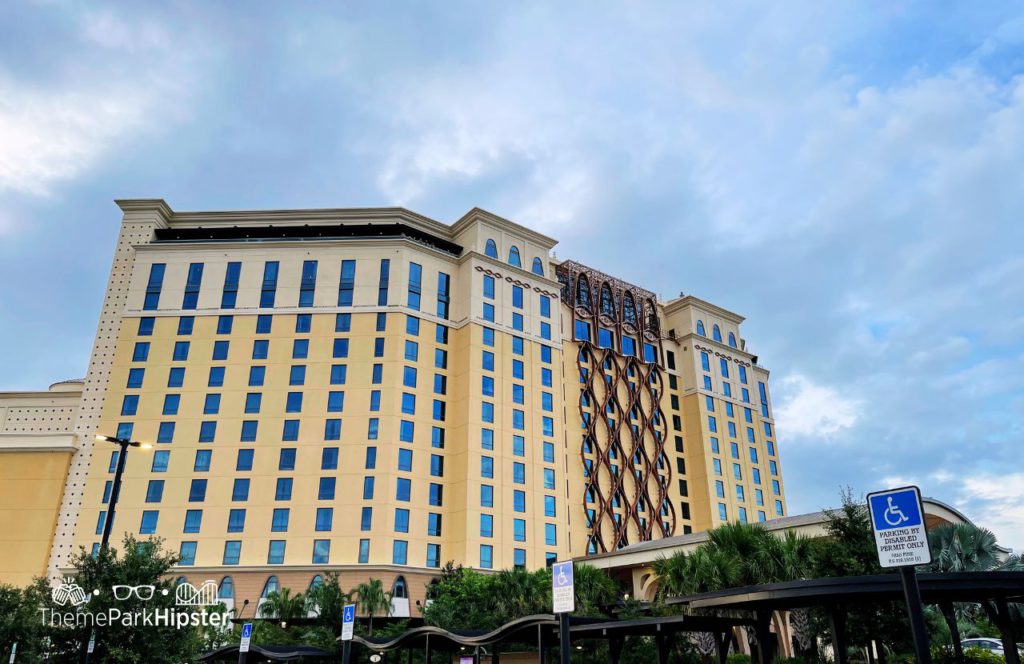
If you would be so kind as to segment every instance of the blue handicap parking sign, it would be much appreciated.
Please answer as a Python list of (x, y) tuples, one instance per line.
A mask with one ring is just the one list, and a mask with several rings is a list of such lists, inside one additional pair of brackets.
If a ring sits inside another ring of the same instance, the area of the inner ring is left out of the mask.
[(252, 631), (253, 627), (253, 623), (244, 623), (242, 629), (241, 636), (246, 639), (251, 638)]
[(344, 607), (343, 620), (344, 623), (354, 622), (355, 614), (355, 605), (348, 605)]
[(923, 518), (920, 509), (917, 490), (911, 486), (907, 488), (869, 496), (870, 505), (874, 529), (877, 531), (918, 526), (922, 524)]

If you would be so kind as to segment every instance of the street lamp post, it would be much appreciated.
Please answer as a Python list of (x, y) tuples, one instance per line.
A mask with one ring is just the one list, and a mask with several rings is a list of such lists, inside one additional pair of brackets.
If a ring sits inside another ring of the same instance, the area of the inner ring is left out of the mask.
[(97, 435), (96, 440), (102, 442), (109, 442), (119, 446), (118, 458), (115, 475), (112, 486), (111, 493), (100, 546), (101, 550), (107, 549), (112, 529), (116, 507), (118, 501), (123, 473), (126, 461), (128, 447), (138, 447), (144, 449), (152, 448), (150, 444), (113, 437)]
[[(116, 507), (119, 496), (122, 477), (126, 462), (127, 451), (128, 447), (138, 447), (142, 449), (152, 448), (151, 444), (119, 438), (100, 435), (96, 435), (96, 440), (100, 442), (109, 442), (119, 446), (118, 459), (106, 516), (104, 520), (104, 525), (100, 547), (101, 553), (107, 549), (112, 529)], [(91, 653), (87, 644), (84, 662), (88, 664), (91, 658)], [(95, 638), (95, 628), (90, 635), (90, 642)]]

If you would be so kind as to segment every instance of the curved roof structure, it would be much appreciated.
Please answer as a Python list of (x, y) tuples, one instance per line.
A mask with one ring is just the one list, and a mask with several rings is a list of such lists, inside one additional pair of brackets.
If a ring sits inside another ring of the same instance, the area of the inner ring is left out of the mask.
[(488, 632), (456, 632), (445, 630), (435, 626), (424, 626), (411, 629), (396, 637), (380, 639), (354, 636), (353, 641), (374, 651), (386, 651), (398, 648), (406, 648), (421, 644), (427, 639), (434, 643), (447, 642), (454, 645), (467, 647), (488, 646), (498, 642), (506, 641), (525, 632), (529, 632), (528, 639), (532, 640), (536, 638), (537, 630), (553, 631), (558, 626), (558, 618), (551, 614), (537, 614), (517, 619)]

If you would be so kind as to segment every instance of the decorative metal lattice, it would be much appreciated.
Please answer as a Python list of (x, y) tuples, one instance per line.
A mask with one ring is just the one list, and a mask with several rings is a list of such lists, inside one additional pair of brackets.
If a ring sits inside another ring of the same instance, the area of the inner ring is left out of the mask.
[[(614, 550), (636, 542), (671, 536), (675, 530), (675, 510), (667, 496), (672, 468), (665, 454), (667, 423), (660, 402), (665, 374), (660, 362), (662, 355), (655, 295), (575, 262), (566, 260), (557, 267), (562, 299), (572, 310), (572, 330), (581, 322), (587, 334), (577, 335), (576, 363), (581, 386), (578, 410), (582, 427), (580, 455), (587, 481), (583, 498), (590, 535), (588, 550), (598, 552)], [(625, 338), (632, 340), (632, 354), (622, 351)], [(651, 358), (644, 351), (645, 344), (656, 349)]]

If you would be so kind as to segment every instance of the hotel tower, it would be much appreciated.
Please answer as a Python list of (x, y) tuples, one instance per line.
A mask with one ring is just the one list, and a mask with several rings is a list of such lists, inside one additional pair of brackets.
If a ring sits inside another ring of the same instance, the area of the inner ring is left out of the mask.
[[(446, 561), (483, 570), (544, 567), (552, 561), (614, 551), (642, 542), (711, 528), (728, 521), (764, 521), (786, 514), (767, 373), (740, 334), (741, 316), (690, 295), (663, 302), (651, 292), (580, 262), (553, 258), (554, 239), (477, 208), (449, 226), (401, 208), (199, 212), (174, 212), (163, 200), (121, 200), (123, 217), (88, 371), (69, 393), (80, 402), (60, 417), (61, 450), (36, 450), (39, 459), (57, 453), (67, 471), (62, 497), (39, 507), (53, 528), (48, 571), (58, 575), (78, 548), (96, 549), (105, 524), (118, 447), (95, 439), (98, 434), (151, 443), (151, 449), (130, 448), (113, 526), (114, 544), (126, 534), (161, 537), (181, 558), (176, 574), (192, 582), (214, 579), (229, 602), (253, 602), (278, 587), (303, 591), (332, 570), (346, 588), (373, 576), (394, 591), (396, 615), (418, 615), (414, 607)], [(0, 449), (17, 446), (0, 430)], [(46, 549), (36, 542), (23, 557)], [(6, 569), (36, 562), (6, 561)]]

